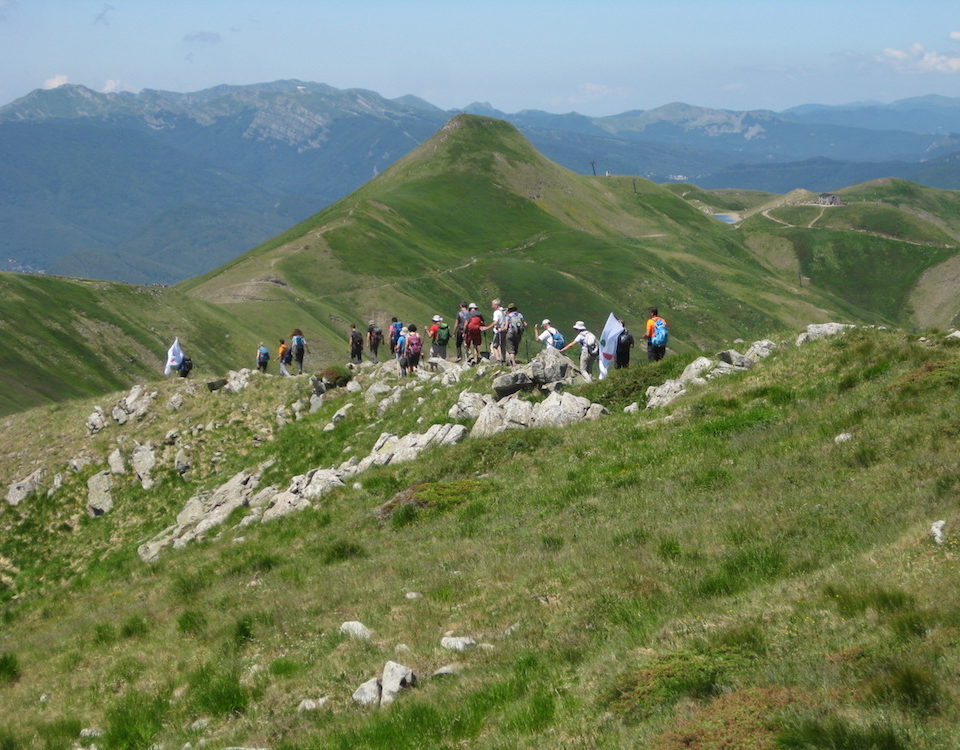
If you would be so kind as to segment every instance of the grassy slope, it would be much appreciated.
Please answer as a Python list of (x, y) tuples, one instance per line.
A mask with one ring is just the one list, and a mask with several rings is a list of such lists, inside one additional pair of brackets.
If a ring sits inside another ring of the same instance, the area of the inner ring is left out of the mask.
[[(362, 489), (331, 494), (316, 509), (266, 525), (228, 531), (223, 538), (166, 555), (152, 568), (137, 562), (136, 541), (164, 525), (195, 487), (168, 476), (152, 495), (124, 482), (116, 510), (68, 531), (62, 522), (82, 506), (82, 476), (72, 478), (54, 504), (34, 498), (1, 514), (0, 556), (26, 597), (5, 609), (0, 651), (14, 680), (0, 678), (0, 720), (6, 745), (66, 746), (83, 725), (103, 728), (100, 747), (145, 747), (157, 740), (294, 747), (762, 747), (939, 748), (957, 745), (960, 602), (953, 580), (956, 568), (957, 411), (960, 406), (960, 348), (919, 345), (897, 332), (860, 332), (781, 352), (746, 374), (716, 381), (677, 403), (670, 422), (618, 413), (592, 425), (508, 433), (495, 440), (472, 441), (361, 477)], [(254, 448), (250, 437), (272, 419), (274, 405), (299, 397), (300, 380), (269, 379), (238, 396), (198, 393), (179, 415), (160, 409), (146, 433), (213, 419), (221, 425), (194, 442), (198, 458), (230, 443), (248, 454), (226, 457), (222, 475), (270, 456), (278, 459), (270, 481), (337, 460), (344, 445), (361, 454), (381, 429), (407, 431), (421, 415), (429, 422), (442, 416), (457, 392), (411, 392), (372, 430), (362, 399), (331, 434), (319, 429), (348, 396), (340, 393), (320, 414), (279, 431), (266, 447)], [(388, 710), (369, 713), (352, 704), (349, 693), (394, 658), (425, 676), (451, 660), (463, 664), (461, 677), (427, 681)], [(620, 373), (587, 393), (618, 406), (684, 364), (680, 358)], [(417, 485), (422, 507), (380, 524), (369, 512), (400, 490)], [(438, 646), (448, 631), (494, 645), (455, 657)], [(359, 619), (375, 631), (370, 643), (349, 641), (335, 631), (347, 619)], [(932, 546), (925, 531), (938, 517), (947, 520), (947, 545)], [(330, 696), (319, 714), (297, 714), (301, 697)], [(9, 419), (14, 430), (42, 417), (42, 410)], [(203, 733), (188, 729), (201, 716), (211, 721)], [(115, 442), (113, 432), (95, 440), (103, 451)]]
[(6, 363), (0, 371), (0, 414), (6, 414), (31, 405), (109, 391), (156, 377), (162, 371), (169, 345), (177, 335), (195, 362), (197, 375), (220, 373), (252, 358), (257, 336), (268, 333), (215, 307), (170, 288), (140, 287), (117, 283), (0, 273), (0, 318), (4, 336), (0, 337), (0, 360)]

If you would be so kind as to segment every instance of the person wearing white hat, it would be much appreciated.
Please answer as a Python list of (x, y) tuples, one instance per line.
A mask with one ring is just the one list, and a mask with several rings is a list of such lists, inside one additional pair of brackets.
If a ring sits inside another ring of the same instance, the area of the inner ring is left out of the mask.
[(581, 348), (580, 357), (580, 368), (581, 372), (588, 381), (592, 379), (594, 364), (599, 360), (599, 344), (595, 335), (588, 330), (583, 322), (578, 320), (572, 326), (578, 333), (574, 340), (559, 350), (562, 354), (576, 344), (580, 344)]
[(536, 338), (544, 344), (544, 349), (551, 347), (562, 349), (565, 344), (565, 339), (551, 323), (550, 319), (544, 319), (541, 324), (534, 324)]
[(426, 332), (431, 342), (430, 357), (435, 357), (439, 356), (437, 352), (437, 337), (440, 323), (443, 319), (439, 314), (432, 315), (431, 324), (427, 329)]

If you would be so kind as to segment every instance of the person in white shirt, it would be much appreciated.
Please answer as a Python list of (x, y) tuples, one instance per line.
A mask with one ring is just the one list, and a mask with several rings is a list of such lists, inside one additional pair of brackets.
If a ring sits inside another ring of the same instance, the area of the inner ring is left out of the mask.
[(493, 330), (493, 337), (490, 349), (491, 360), (504, 364), (505, 362), (504, 356), (505, 332), (505, 320), (506, 312), (501, 305), (500, 298), (492, 300), (491, 305), (493, 311), (491, 324), (481, 328), (482, 331)]
[[(551, 325), (551, 321), (548, 319), (544, 319), (541, 324), (537, 325), (537, 324), (534, 325), (536, 338), (544, 344), (544, 349), (548, 348), (554, 345), (554, 339), (557, 334), (557, 329)], [(542, 332), (539, 330), (542, 326)]]
[(599, 357), (599, 344), (595, 335), (588, 331), (586, 327), (582, 321), (576, 321), (572, 328), (579, 332), (573, 340), (559, 351), (562, 353), (565, 352), (576, 344), (580, 344), (581, 348), (580, 357), (580, 368), (581, 372), (587, 380), (592, 380), (593, 368)]

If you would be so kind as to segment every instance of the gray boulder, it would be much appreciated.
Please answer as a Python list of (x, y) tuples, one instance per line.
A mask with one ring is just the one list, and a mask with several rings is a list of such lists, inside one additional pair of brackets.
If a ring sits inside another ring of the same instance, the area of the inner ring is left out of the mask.
[(24, 479), (14, 482), (8, 486), (6, 497), (6, 502), (11, 506), (16, 506), (31, 494), (39, 490), (41, 482), (44, 476), (44, 469), (37, 469)]
[(494, 402), (494, 398), (486, 394), (479, 394), (468, 390), (460, 393), (457, 402), (448, 410), (448, 416), (452, 419), (476, 419), (487, 404)]
[(764, 359), (772, 354), (777, 347), (776, 342), (765, 339), (753, 343), (743, 355), (754, 362)]
[(477, 642), (472, 637), (458, 636), (446, 636), (441, 639), (440, 644), (442, 648), (458, 652), (463, 652), (476, 646)]
[(380, 706), (386, 706), (393, 702), (402, 689), (414, 686), (418, 680), (412, 669), (392, 661), (387, 661), (384, 667), (381, 680), (381, 691)]
[(800, 334), (797, 338), (795, 342), (797, 346), (819, 339), (839, 335), (856, 326), (832, 322), (830, 323), (808, 325), (806, 331)]
[(152, 444), (148, 441), (136, 446), (131, 456), (131, 465), (134, 472), (137, 476), (144, 490), (148, 490), (152, 488), (154, 484), (151, 473), (156, 464), (156, 458)]
[(381, 695), (381, 680), (375, 677), (360, 685), (352, 695), (352, 699), (356, 702), (366, 706), (379, 706)]
[(533, 387), (534, 382), (530, 376), (521, 370), (514, 370), (503, 374), (494, 379), (492, 386), (498, 397), (504, 397), (523, 390), (528, 390)]
[(355, 639), (366, 641), (370, 640), (372, 636), (372, 632), (364, 625), (358, 621), (345, 621), (338, 629), (340, 633)]
[(719, 361), (742, 369), (748, 369), (753, 366), (754, 361), (733, 349), (729, 349), (718, 353), (717, 357)]
[(112, 476), (110, 471), (101, 471), (91, 476), (87, 481), (88, 495), (86, 508), (89, 515), (93, 517), (102, 515), (110, 511), (113, 507), (113, 502), (111, 494), (112, 488)]
[(107, 425), (107, 420), (103, 410), (100, 406), (96, 406), (93, 412), (88, 417), (85, 425), (89, 435), (93, 435), (103, 430)]
[(111, 473), (117, 475), (126, 473), (126, 468), (121, 451), (118, 448), (113, 450), (108, 457), (108, 465)]

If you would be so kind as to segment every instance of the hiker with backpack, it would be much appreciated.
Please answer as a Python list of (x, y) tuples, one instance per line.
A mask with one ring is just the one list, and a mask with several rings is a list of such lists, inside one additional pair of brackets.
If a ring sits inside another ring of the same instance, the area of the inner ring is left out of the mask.
[(278, 356), (278, 360), (280, 372), (282, 376), (289, 376), (292, 374), (287, 370), (287, 365), (291, 364), (293, 360), (293, 351), (292, 347), (286, 344), (284, 339), (279, 339)]
[(257, 366), (259, 371), (265, 374), (267, 371), (267, 365), (270, 359), (270, 355), (268, 349), (261, 341), (257, 350)]
[(630, 350), (635, 344), (634, 338), (625, 326), (623, 319), (619, 318), (619, 323), (624, 326), (618, 337), (615, 355), (615, 369), (625, 368), (629, 366)]
[(451, 332), (449, 326), (440, 315), (434, 316), (434, 325), (430, 327), (432, 341), (431, 356), (444, 360), (447, 358), (447, 345), (451, 337)]
[(481, 328), (482, 331), (493, 330), (493, 337), (490, 349), (491, 359), (496, 361), (500, 364), (504, 364), (505, 333), (506, 335), (505, 321), (506, 313), (498, 298), (491, 301), (491, 307), (493, 311), (491, 324)]
[(457, 362), (462, 361), (463, 357), (463, 348), (466, 323), (470, 315), (468, 308), (467, 302), (461, 300), (456, 317), (454, 332), (456, 342)]
[(592, 380), (594, 364), (598, 361), (600, 350), (599, 343), (596, 336), (588, 331), (583, 321), (576, 321), (572, 328), (578, 332), (574, 340), (561, 349), (561, 353), (565, 352), (576, 344), (580, 344), (581, 348), (580, 357), (580, 371), (588, 381)]
[(398, 333), (396, 341), (393, 347), (393, 351), (399, 367), (401, 377), (407, 376), (408, 360), (404, 350), (408, 328), (402, 327)]
[(350, 352), (351, 362), (358, 364), (362, 361), (363, 337), (357, 329), (355, 324), (353, 324), (348, 337), (348, 341), (350, 348)]
[[(535, 333), (535, 337), (544, 344), (544, 349), (552, 347), (561, 351), (566, 344), (564, 336), (551, 323), (550, 319), (544, 319), (540, 325), (534, 324)], [(543, 328), (542, 332), (538, 329)]]
[(527, 325), (523, 315), (519, 312), (515, 303), (509, 303), (505, 317), (504, 331), (505, 329), (504, 343), (506, 358), (510, 367), (516, 367), (517, 363), (516, 358), (522, 337)]
[(368, 322), (367, 339), (372, 362), (378, 362), (378, 350), (383, 338), (383, 332), (372, 319)]
[(464, 342), (466, 350), (467, 362), (472, 365), (480, 363), (480, 346), (482, 342), (482, 331), (485, 330), (484, 325), (484, 319), (476, 303), (470, 303), (468, 310), (469, 316), (466, 322), (464, 330)]
[(650, 316), (646, 323), (645, 336), (647, 343), (648, 361), (654, 362), (662, 360), (665, 354), (668, 341), (668, 331), (666, 321), (659, 316), (657, 307), (651, 307), (647, 309)]
[(422, 352), (422, 340), (417, 332), (417, 326), (410, 323), (406, 333), (403, 349), (404, 356), (406, 359), (409, 370), (409, 374), (413, 375), (418, 367)]
[(180, 377), (187, 378), (193, 367), (193, 363), (191, 358), (188, 355), (184, 354), (178, 368), (177, 369)]
[(303, 367), (304, 355), (307, 350), (307, 346), (302, 332), (299, 328), (295, 328), (291, 334), (291, 345), (293, 349), (293, 357), (297, 364), (298, 368), (298, 374), (303, 374)]
[(398, 341), (404, 326), (396, 317), (392, 317), (389, 329), (391, 354), (395, 356), (399, 356), (398, 349)]

